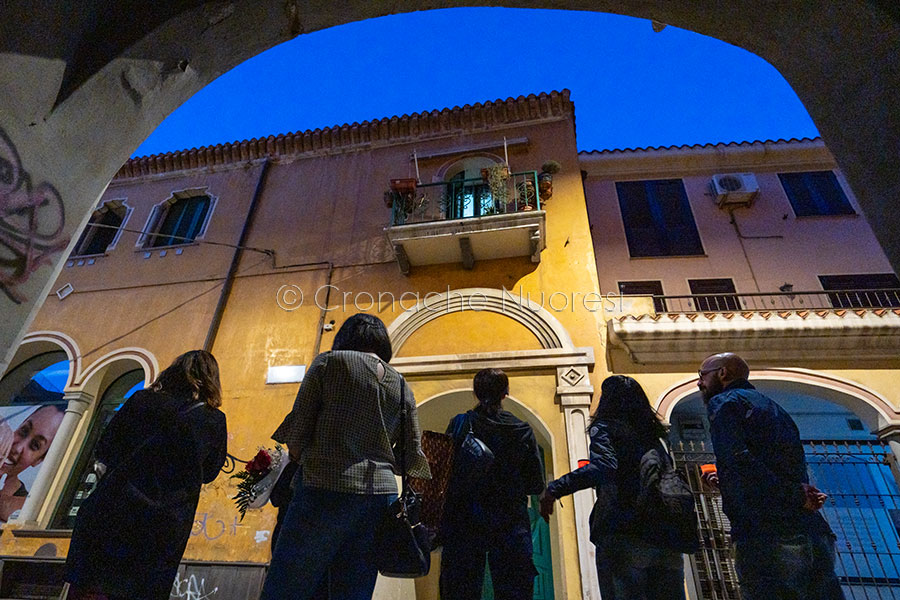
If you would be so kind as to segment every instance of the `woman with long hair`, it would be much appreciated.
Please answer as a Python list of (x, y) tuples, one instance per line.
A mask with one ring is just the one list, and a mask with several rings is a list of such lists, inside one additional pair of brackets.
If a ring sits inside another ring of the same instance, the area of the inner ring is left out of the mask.
[(654, 523), (639, 514), (638, 499), (640, 493), (641, 459), (649, 450), (656, 449), (664, 456), (668, 455), (660, 439), (666, 437), (666, 429), (637, 380), (627, 376), (613, 375), (602, 381), (600, 399), (588, 427), (590, 439), (590, 460), (588, 464), (550, 482), (541, 496), (541, 512), (545, 519), (552, 513), (555, 500), (583, 489), (595, 487), (597, 499), (590, 518), (591, 541), (596, 545), (596, 562), (601, 594), (604, 600), (684, 600), (683, 559), (681, 553), (663, 546), (654, 532)]
[[(404, 444), (409, 475), (428, 478), (430, 473), (420, 442), (420, 433), (414, 397), (402, 376), (388, 364), (393, 352), (385, 324), (375, 316), (362, 313), (351, 316), (338, 330), (331, 350), (315, 357), (301, 384), (294, 406), (272, 438), (287, 445), (292, 459), (301, 463), (293, 483), (294, 491), (277, 540), (262, 593), (261, 600), (301, 600), (326, 597), (335, 600), (369, 600), (372, 595), (378, 574), (371, 553), (376, 525), (399, 493), (395, 477), (400, 472), (394, 449)], [(405, 439), (401, 439), (401, 401), (406, 405)]]
[(202, 485), (215, 479), (226, 459), (226, 416), (221, 411), (221, 390), (218, 365), (214, 357), (206, 351), (196, 350), (181, 355), (146, 389), (134, 393), (121, 407), (102, 434), (95, 451), (95, 470), (102, 475), (96, 488), (80, 507), (75, 523), (67, 559), (67, 580), (70, 584), (69, 600), (164, 600), (168, 598), (191, 531)]

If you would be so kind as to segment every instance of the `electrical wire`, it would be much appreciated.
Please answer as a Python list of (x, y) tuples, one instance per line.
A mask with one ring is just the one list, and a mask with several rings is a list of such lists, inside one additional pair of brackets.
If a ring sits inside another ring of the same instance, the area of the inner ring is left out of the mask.
[[(156, 236), (169, 238), (175, 240), (179, 240), (185, 243), (193, 243), (220, 246), (236, 249), (246, 250), (261, 253), (274, 258), (276, 252), (272, 249), (265, 249), (247, 246), (241, 246), (233, 244), (203, 240), (199, 240), (180, 236), (176, 236), (126, 228), (119, 226), (97, 223), (90, 223), (87, 227), (94, 227), (112, 229), (143, 235)], [(155, 248), (147, 248), (150, 250)]]

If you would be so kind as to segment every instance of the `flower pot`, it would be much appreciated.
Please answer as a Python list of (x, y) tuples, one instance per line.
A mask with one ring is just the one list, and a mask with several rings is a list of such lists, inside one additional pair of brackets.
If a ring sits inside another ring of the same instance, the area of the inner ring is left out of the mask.
[(415, 193), (417, 185), (417, 180), (412, 178), (405, 178), (403, 179), (390, 179), (390, 186), (392, 191), (400, 193)]
[(540, 194), (541, 201), (546, 202), (552, 195), (552, 174), (545, 172), (543, 172), (538, 175), (538, 187)]

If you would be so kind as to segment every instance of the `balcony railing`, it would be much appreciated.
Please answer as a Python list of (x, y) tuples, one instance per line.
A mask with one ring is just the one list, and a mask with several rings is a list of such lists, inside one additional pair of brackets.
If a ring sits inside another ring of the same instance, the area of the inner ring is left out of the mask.
[(781, 310), (851, 309), (860, 308), (900, 308), (900, 289), (885, 289), (847, 290), (734, 294), (706, 294), (675, 296), (657, 295), (652, 296), (656, 313), (731, 312), (735, 311), (754, 312)]
[(527, 171), (512, 174), (500, 184), (491, 185), (480, 178), (469, 179), (418, 185), (414, 191), (403, 192), (397, 191), (389, 192), (392, 199), (392, 226), (489, 216), (540, 210), (537, 171)]

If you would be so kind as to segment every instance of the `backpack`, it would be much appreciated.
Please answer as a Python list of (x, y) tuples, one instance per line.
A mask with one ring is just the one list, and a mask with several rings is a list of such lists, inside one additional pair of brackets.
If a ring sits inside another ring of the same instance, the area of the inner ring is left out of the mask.
[(648, 539), (654, 545), (689, 554), (697, 551), (700, 546), (694, 496), (684, 475), (674, 467), (674, 463), (664, 448), (657, 447), (647, 451), (642, 457), (640, 465), (640, 492), (637, 503), (638, 516), (646, 523)]

